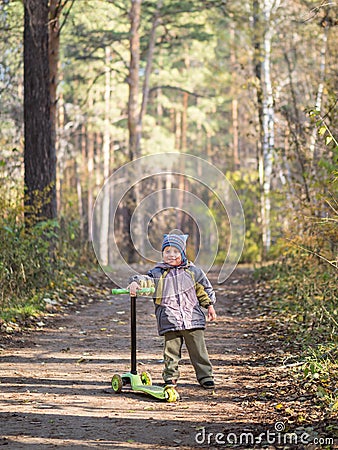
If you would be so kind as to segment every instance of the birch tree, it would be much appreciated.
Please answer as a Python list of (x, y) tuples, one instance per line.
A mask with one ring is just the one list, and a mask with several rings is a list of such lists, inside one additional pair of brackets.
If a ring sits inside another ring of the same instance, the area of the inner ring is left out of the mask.
[(258, 0), (253, 2), (254, 44), (255, 51), (254, 58), (255, 73), (257, 81), (257, 97), (260, 133), (260, 140), (258, 148), (258, 164), (259, 180), (261, 191), (261, 220), (263, 253), (265, 257), (271, 248), (271, 226), (270, 222), (271, 206), (271, 202), (270, 195), (273, 164), (274, 142), (274, 101), (271, 74), (271, 47), (274, 30), (273, 23), (272, 14), (278, 9), (279, 1), (269, 0), (264, 0), (261, 5)]
[[(328, 42), (328, 38), (330, 27), (330, 23), (324, 19), (321, 23), (322, 27), (321, 46), (320, 51), (319, 74), (318, 85), (315, 103), (315, 110), (320, 117), (322, 108), (323, 96), (325, 82), (326, 62), (327, 56)], [(317, 130), (315, 126), (312, 131), (310, 142), (310, 155), (312, 162), (312, 168), (317, 160), (318, 155), (316, 154), (316, 150)]]

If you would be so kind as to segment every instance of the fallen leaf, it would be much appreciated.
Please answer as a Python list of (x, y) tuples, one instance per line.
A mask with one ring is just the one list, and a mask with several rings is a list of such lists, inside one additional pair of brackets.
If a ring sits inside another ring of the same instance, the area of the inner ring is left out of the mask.
[(87, 361), (86, 358), (81, 358), (77, 360), (77, 364), (79, 364)]

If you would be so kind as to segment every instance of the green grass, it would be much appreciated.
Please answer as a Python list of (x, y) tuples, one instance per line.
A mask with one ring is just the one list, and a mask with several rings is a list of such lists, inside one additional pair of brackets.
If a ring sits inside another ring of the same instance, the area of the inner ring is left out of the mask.
[(44, 305), (41, 304), (41, 302), (33, 303), (30, 300), (29, 303), (25, 303), (21, 305), (14, 305), (11, 307), (6, 308), (1, 311), (1, 318), (5, 323), (11, 322), (15, 322), (19, 321), (20, 322), (33, 317), (38, 317), (44, 310)]

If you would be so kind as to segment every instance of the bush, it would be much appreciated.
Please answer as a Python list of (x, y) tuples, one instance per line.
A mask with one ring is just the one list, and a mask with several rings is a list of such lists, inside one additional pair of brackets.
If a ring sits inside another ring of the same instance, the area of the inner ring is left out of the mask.
[(0, 306), (0, 317), (7, 322), (22, 318), (33, 316), (43, 310), (45, 306), (43, 299), (48, 293), (56, 289), (58, 285), (64, 287), (72, 282), (74, 266), (78, 270), (84, 262), (83, 257), (84, 253), (83, 246), (78, 237), (79, 229), (75, 221), (63, 221), (61, 228), (57, 220), (42, 221), (28, 228), (24, 224), (23, 208), (20, 201), (16, 204), (5, 202), (3, 196), (1, 204), (3, 214), (0, 220), (0, 244), (1, 248), (0, 265), (0, 283), (1, 287)]
[(57, 235), (56, 231), (58, 227), (57, 222), (53, 221), (41, 222), (28, 230), (21, 224), (2, 224), (0, 231), (0, 243), (2, 250), (0, 265), (0, 281), (2, 288), (2, 292), (1, 307), (8, 306), (13, 299), (20, 296), (24, 296), (38, 289), (45, 287), (53, 277), (53, 241), (57, 240)]
[(296, 369), (298, 378), (303, 380), (316, 396), (319, 402), (329, 408), (332, 414), (336, 414), (338, 410), (337, 375), (338, 339), (337, 335), (338, 323), (338, 272), (337, 261), (334, 257), (337, 243), (337, 229), (333, 230), (332, 225), (336, 219), (336, 215), (327, 220), (313, 221), (301, 237), (294, 238), (292, 242), (279, 247), (283, 254), (279, 262), (263, 268), (256, 272), (256, 276), (269, 286), (271, 294), (269, 301), (269, 309), (274, 316), (274, 320), (280, 324), (286, 332), (290, 343), (302, 349), (302, 357), (304, 364)]

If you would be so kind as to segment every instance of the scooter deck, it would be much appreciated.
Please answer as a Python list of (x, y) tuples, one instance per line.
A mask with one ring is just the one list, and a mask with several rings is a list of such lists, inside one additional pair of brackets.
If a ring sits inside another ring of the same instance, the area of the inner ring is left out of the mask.
[(127, 383), (131, 385), (131, 389), (134, 391), (138, 391), (146, 393), (156, 397), (157, 398), (161, 399), (165, 399), (165, 390), (163, 387), (155, 385), (147, 385), (142, 382), (140, 375), (136, 374), (127, 373), (122, 375), (122, 380)]
[(157, 386), (137, 385), (132, 387), (132, 390), (136, 392), (143, 392), (150, 395), (162, 400), (166, 399), (165, 392), (164, 388)]
[(123, 385), (130, 385), (132, 391), (137, 392), (141, 392), (152, 396), (160, 400), (165, 400), (169, 402), (174, 402), (179, 400), (179, 395), (174, 386), (166, 386), (164, 387), (156, 385), (149, 384), (145, 384), (142, 380), (140, 375), (128, 372), (124, 374), (119, 378), (122, 380)]

